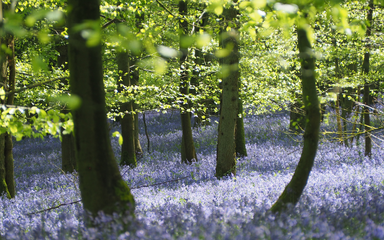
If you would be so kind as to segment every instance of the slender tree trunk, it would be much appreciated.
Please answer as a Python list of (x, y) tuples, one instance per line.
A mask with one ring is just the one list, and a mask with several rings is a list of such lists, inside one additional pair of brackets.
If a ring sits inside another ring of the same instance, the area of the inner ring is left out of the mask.
[[(61, 141), (62, 161), (62, 170), (66, 173), (72, 173), (75, 169), (76, 171), (78, 170), (77, 166), (75, 144), (75, 139), (74, 134), (73, 132), (69, 134), (63, 134), (64, 129), (62, 127), (61, 130)], [(62, 110), (61, 112), (65, 114), (69, 113), (69, 110)]]
[(136, 112), (134, 115), (134, 140), (135, 152), (137, 159), (138, 159), (142, 158), (143, 154), (143, 150), (140, 143), (139, 134), (139, 117), (138, 113), (136, 111), (138, 109), (137, 104), (133, 103), (133, 111), (135, 111)]
[[(132, 102), (132, 106), (134, 113), (135, 111), (134, 117), (134, 141), (136, 157), (140, 159), (143, 155), (143, 151), (140, 143), (139, 134), (139, 127), (138, 114), (136, 111), (138, 109), (138, 105), (136, 104), (134, 100)], [(134, 65), (137, 67), (131, 68), (130, 66), (131, 74), (131, 85), (136, 86), (137, 86), (139, 82), (140, 76), (139, 68), (136, 66), (138, 62), (138, 61), (137, 57), (133, 56), (131, 58), (131, 64), (129, 65)], [(135, 22), (137, 30), (140, 31), (142, 28), (142, 23), (144, 20), (144, 13), (138, 14), (140, 13), (136, 13), (135, 18)]]
[[(192, 132), (191, 119), (191, 114), (185, 109), (188, 108), (188, 103), (181, 105), (181, 114), (182, 136), (182, 140), (181, 153), (182, 159), (180, 160), (184, 163), (190, 164), (197, 161), (197, 157), (193, 140)], [(179, 22), (180, 40), (180, 49), (181, 53), (180, 62), (180, 93), (185, 96), (189, 94), (189, 76), (186, 63), (186, 59), (188, 54), (188, 49), (184, 47), (182, 42), (184, 36), (186, 36), (188, 29), (188, 24), (186, 20), (180, 18)], [(179, 1), (179, 14), (186, 17), (188, 9), (187, 5), (187, 1)]]
[(302, 103), (298, 93), (294, 93), (295, 98), (295, 102), (290, 105), (290, 121), (289, 130), (297, 134), (302, 132), (305, 128), (305, 111), (302, 110)]
[[(238, 111), (239, 91), (238, 92), (240, 75), (239, 68), (239, 35), (236, 27), (223, 33), (221, 37), (223, 49), (227, 49), (231, 52), (221, 60), (223, 70), (224, 68), (229, 75), (223, 76), (222, 85), (222, 97), (219, 122), (218, 137), (217, 152), (216, 175), (217, 178), (222, 178), (223, 176), (236, 175), (236, 149), (235, 136)], [(231, 22), (236, 24), (236, 20), (234, 20), (237, 16), (238, 12), (232, 5), (228, 9), (224, 9), (224, 13), (225, 21)]]
[(235, 137), (235, 142), (236, 152), (237, 156), (242, 157), (248, 156), (247, 155), (246, 144), (245, 139), (243, 115), (243, 103), (241, 98), (239, 98), (238, 101), (238, 112), (236, 124)]
[[(340, 114), (340, 105), (341, 107), (340, 100), (340, 95), (342, 94), (342, 90), (340, 91), (338, 91), (336, 98), (335, 108), (337, 124), (338, 140), (341, 143), (343, 143), (344, 139), (342, 126)], [(336, 82), (337, 80), (338, 82), (341, 77), (341, 73), (339, 63), (339, 59), (336, 55), (335, 60), (335, 74)], [(337, 45), (336, 36), (334, 36), (332, 40), (333, 44), (337, 51)], [(334, 35), (336, 34), (335, 30), (332, 31)]]
[[(73, 133), (67, 134), (63, 134), (64, 129), (62, 128), (60, 129), (61, 133), (61, 138), (62, 166), (62, 170), (66, 173), (71, 173), (75, 170), (77, 170), (76, 159), (75, 148), (74, 137)], [(56, 49), (59, 53), (59, 55), (57, 61), (57, 67), (61, 68), (64, 71), (68, 70), (68, 44), (64, 44), (66, 45), (61, 45), (56, 47)], [(69, 110), (63, 110), (60, 112), (65, 114), (69, 113)]]
[[(201, 67), (204, 63), (204, 54), (201, 49), (195, 49), (195, 59), (194, 61), (195, 65), (192, 72), (191, 82), (191, 86), (194, 86), (190, 89), (190, 93), (197, 96), (198, 92), (196, 90), (199, 86), (202, 74)], [(206, 123), (205, 119), (208, 119), (208, 115), (206, 111), (199, 109), (198, 109), (194, 117), (194, 127), (196, 127), (200, 126), (203, 122)], [(209, 16), (207, 12), (203, 12), (201, 16), (201, 20), (197, 25), (195, 28), (195, 33), (199, 33), (200, 29), (200, 27), (204, 28), (208, 23), (208, 18)]]
[[(123, 139), (123, 143), (121, 147), (121, 165), (128, 165), (133, 168), (137, 166), (136, 156), (135, 151), (134, 128), (134, 123), (133, 106), (132, 101), (128, 101), (130, 102), (121, 103), (120, 107), (120, 111), (124, 113), (124, 114), (121, 120), (121, 132)], [(123, 90), (123, 86), (127, 87), (131, 86), (130, 77), (131, 77), (129, 67), (129, 55), (125, 52), (118, 52), (117, 55), (117, 61), (119, 76), (119, 90)]]
[[(370, 103), (369, 99), (370, 95), (370, 88), (369, 83), (367, 80), (369, 74), (370, 68), (370, 46), (367, 46), (366, 51), (364, 55), (363, 66), (363, 72), (365, 75), (364, 93), (363, 100), (365, 105), (363, 109), (364, 114), (364, 118), (365, 142), (365, 156), (371, 157), (372, 153), (371, 148), (372, 150), (372, 142), (369, 130), (371, 129), (369, 107)], [(373, 0), (369, 0), (369, 6), (367, 15), (367, 19), (369, 23), (369, 25), (367, 28), (366, 32), (366, 36), (369, 37), (371, 36), (372, 27), (373, 23), (373, 12), (374, 4)]]
[[(0, 156), (3, 160), (0, 161), (1, 166), (0, 167), (0, 182), (1, 180), (0, 194), (4, 193), (9, 197), (14, 198), (16, 193), (15, 189), (14, 172), (13, 146), (12, 141), (12, 137), (9, 133), (5, 133), (0, 135), (1, 140), (0, 151), (1, 156)], [(15, 75), (16, 73), (14, 49), (14, 36), (7, 33), (5, 37), (0, 38), (0, 45), (7, 47), (10, 53), (6, 53), (2, 47), (0, 50), (0, 81), (3, 85), (6, 92), (13, 92), (15, 89)], [(6, 104), (13, 105), (14, 101), (14, 94), (9, 94), (4, 101), (2, 102)], [(6, 4), (3, 7), (0, 3), (0, 23), (2, 23), (3, 17), (3, 9), (10, 10), (10, 5)], [(1, 170), (4, 169), (4, 172)]]
[(8, 190), (8, 187), (6, 181), (6, 177), (5, 158), (4, 152), (5, 148), (5, 134), (1, 134), (0, 137), (0, 195), (1, 197), (4, 193), (7, 198), (11, 198), (11, 196)]
[(271, 209), (272, 212), (280, 212), (285, 210), (288, 204), (292, 204), (294, 205), (298, 202), (303, 191), (307, 183), (308, 178), (313, 165), (317, 150), (318, 145), (320, 122), (320, 112), (319, 103), (317, 95), (315, 73), (315, 61), (310, 43), (305, 29), (301, 28), (297, 29), (298, 37), (298, 45), (301, 62), (302, 83), (303, 95), (303, 100), (306, 112), (306, 123), (304, 135), (304, 145), (300, 160), (293, 176), (281, 195)]
[[(68, 0), (68, 16), (70, 80), (71, 93), (78, 96), (81, 100), (81, 106), (73, 111), (74, 131), (75, 135), (76, 155), (78, 163), (79, 181), (83, 205), (84, 209), (90, 211), (94, 217), (100, 210), (109, 215), (115, 212), (132, 215), (135, 207), (134, 199), (128, 186), (121, 177), (118, 166), (113, 153), (109, 136), (105, 104), (105, 95), (103, 83), (103, 76), (101, 52), (102, 50), (100, 41), (88, 46), (80, 31), (74, 28), (87, 21), (93, 21), (100, 25), (100, 0), (79, 1), (75, 0)], [(101, 31), (101, 29), (95, 29), (95, 31)]]
[[(6, 180), (6, 172), (5, 151), (5, 133), (4, 133), (0, 135), (0, 195), (4, 195), (8, 198), (12, 198), (9, 192)], [(0, 83), (6, 83), (7, 79), (7, 57), (3, 49), (1, 47), (0, 50)], [(0, 27), (2, 27), (3, 21), (3, 12), (2, 1), (0, 1)], [(0, 38), (0, 46), (6, 43), (6, 38)]]
[[(359, 133), (356, 133), (356, 128), (359, 115), (359, 110), (360, 112), (359, 106), (357, 103), (355, 111), (354, 120), (355, 120), (352, 127), (352, 133), (351, 142), (351, 146), (352, 146), (354, 138), (355, 135)], [(356, 101), (359, 102), (360, 102), (360, 88), (358, 85), (357, 90), (357, 94)]]
[(340, 94), (337, 94), (336, 99), (335, 107), (336, 115), (337, 124), (338, 134), (338, 141), (341, 143), (343, 143), (343, 139), (344, 139), (340, 115)]

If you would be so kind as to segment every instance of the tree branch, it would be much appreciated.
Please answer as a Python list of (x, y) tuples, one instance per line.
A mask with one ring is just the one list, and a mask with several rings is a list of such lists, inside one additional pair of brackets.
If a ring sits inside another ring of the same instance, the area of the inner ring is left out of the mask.
[(56, 81), (63, 80), (67, 79), (69, 77), (61, 77), (63, 78), (58, 78), (45, 81), (29, 85), (27, 87), (16, 89), (16, 90), (5, 93), (6, 96), (12, 94), (18, 93), (28, 89), (31, 89), (42, 85)]

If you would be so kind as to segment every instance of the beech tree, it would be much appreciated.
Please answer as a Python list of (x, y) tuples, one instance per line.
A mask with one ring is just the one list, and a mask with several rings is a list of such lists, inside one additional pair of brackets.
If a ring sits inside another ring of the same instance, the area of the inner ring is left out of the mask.
[[(12, 34), (3, 32), (3, 9), (10, 12), (13, 11), (10, 4), (4, 4), (4, 6), (0, 0), (0, 82), (5, 89), (2, 89), (11, 93), (6, 97), (1, 98), (1, 104), (13, 105), (14, 101), (15, 79), (16, 69), (15, 67), (14, 38)], [(14, 198), (16, 193), (14, 175), (13, 150), (12, 135), (7, 132), (0, 134), (0, 194), (4, 194), (10, 198)]]
[(95, 216), (100, 210), (110, 215), (114, 212), (128, 212), (132, 215), (136, 204), (129, 188), (120, 175), (119, 169), (112, 150), (108, 130), (105, 103), (105, 94), (103, 84), (103, 76), (101, 52), (100, 23), (100, 0), (86, 0), (82, 1), (72, 0), (68, 0), (68, 23), (69, 45), (70, 86), (72, 95), (78, 98), (81, 103), (80, 107), (73, 110), (74, 131), (75, 135), (76, 153), (78, 164), (79, 182), (84, 209), (88, 210)]
[(298, 202), (303, 191), (307, 183), (308, 178), (312, 168), (317, 151), (320, 125), (320, 109), (317, 94), (315, 72), (315, 59), (311, 45), (308, 37), (308, 33), (306, 29), (309, 26), (302, 25), (298, 27), (297, 32), (299, 55), (301, 62), (301, 72), (303, 101), (306, 115), (306, 122), (304, 136), (304, 144), (300, 160), (297, 166), (294, 174), (291, 180), (285, 188), (283, 192), (271, 209), (272, 212), (280, 212), (286, 209), (288, 204), (292, 204), (294, 205)]
[[(370, 127), (371, 129), (370, 118), (369, 102), (370, 94), (370, 87), (368, 82), (367, 79), (370, 69), (370, 52), (369, 52), (371, 47), (368, 42), (368, 46), (366, 48), (366, 52), (364, 53), (363, 68), (363, 72), (365, 77), (364, 80), (364, 94), (363, 101), (365, 105), (363, 109), (364, 117), (365, 140), (365, 156), (371, 157), (372, 153), (372, 142), (370, 134)], [(368, 27), (367, 25), (366, 36), (369, 38), (371, 35), (372, 30), (373, 26), (373, 12), (374, 4), (373, 0), (370, 0), (369, 3), (367, 15)]]
[(236, 150), (235, 135), (237, 118), (238, 116), (239, 94), (238, 90), (239, 86), (239, 35), (236, 24), (236, 19), (238, 12), (232, 4), (229, 8), (224, 9), (223, 15), (225, 23), (230, 22), (236, 26), (227, 31), (223, 32), (221, 36), (222, 40), (222, 47), (225, 55), (222, 59), (222, 72), (223, 76), (222, 81), (222, 96), (218, 131), (216, 173), (216, 177), (219, 178), (233, 174), (236, 175)]
[[(187, 111), (188, 107), (188, 101), (184, 101), (185, 103), (181, 104), (181, 111), (182, 135), (181, 154), (182, 158), (181, 161), (185, 163), (191, 163), (197, 161), (197, 157), (193, 140), (192, 131), (191, 118), (191, 114)], [(186, 96), (189, 92), (190, 79), (187, 67), (186, 61), (188, 54), (188, 47), (184, 46), (186, 44), (182, 38), (186, 36), (188, 29), (188, 22), (182, 17), (179, 21), (180, 41), (179, 45), (181, 54), (180, 59), (180, 93)], [(187, 1), (179, 1), (179, 14), (184, 17), (187, 15), (188, 9)]]

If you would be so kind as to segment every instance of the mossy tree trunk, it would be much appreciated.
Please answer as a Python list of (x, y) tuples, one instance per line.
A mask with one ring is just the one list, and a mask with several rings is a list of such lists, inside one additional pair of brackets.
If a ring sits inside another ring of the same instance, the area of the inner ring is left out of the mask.
[[(136, 155), (135, 151), (134, 128), (134, 122), (133, 105), (132, 101), (128, 101), (130, 102), (121, 103), (120, 107), (120, 111), (124, 114), (121, 120), (121, 132), (123, 139), (123, 143), (121, 147), (121, 165), (127, 165), (133, 168), (137, 166)], [(129, 56), (127, 52), (122, 51), (117, 53), (117, 63), (118, 67), (119, 77), (118, 83), (120, 92), (125, 87), (130, 87), (131, 83), (130, 78), (131, 78), (129, 66)]]
[[(12, 138), (11, 134), (7, 133), (0, 134), (0, 194), (5, 194), (7, 197), (14, 198), (16, 193), (15, 187), (14, 174), (14, 170), (13, 147)], [(13, 92), (15, 89), (15, 76), (16, 72), (15, 68), (14, 39), (13, 35), (7, 34), (5, 36), (0, 38), (0, 81), (3, 86), (6, 92)], [(14, 94), (10, 93), (2, 102), (3, 104), (14, 105)], [(6, 4), (4, 5), (0, 4), (0, 23), (2, 23), (3, 15), (3, 10), (10, 10), (10, 5)], [(8, 49), (8, 53), (5, 52), (5, 49)]]
[[(70, 86), (72, 95), (78, 96), (81, 100), (81, 106), (73, 111), (74, 130), (75, 136), (76, 155), (78, 163), (79, 181), (83, 205), (84, 209), (90, 212), (94, 217), (100, 210), (107, 214), (111, 214), (115, 212), (124, 214), (133, 215), (135, 204), (133, 197), (128, 186), (121, 177), (118, 166), (113, 153), (109, 136), (106, 114), (105, 97), (103, 82), (103, 76), (101, 52), (102, 50), (100, 41), (87, 45), (87, 39), (82, 38), (81, 31), (75, 30), (75, 27), (87, 21), (97, 22), (96, 26), (100, 26), (100, 1), (96, 0), (81, 1), (73, 0), (68, 0), (68, 21), (69, 43)], [(102, 31), (98, 27), (95, 31)]]
[(307, 31), (303, 28), (299, 28), (297, 31), (298, 37), (298, 45), (301, 63), (303, 99), (306, 113), (306, 123), (304, 135), (304, 144), (300, 160), (293, 176), (291, 180), (285, 188), (282, 194), (270, 210), (273, 212), (280, 212), (285, 210), (288, 204), (294, 205), (298, 202), (303, 191), (306, 185), (313, 165), (317, 150), (318, 145), (320, 122), (320, 110), (316, 87), (315, 70), (315, 59), (313, 55), (313, 51), (307, 35)]
[[(218, 131), (217, 157), (216, 168), (216, 178), (222, 178), (223, 176), (236, 175), (236, 149), (235, 136), (238, 111), (239, 91), (238, 93), (239, 77), (240, 74), (239, 69), (239, 34), (235, 27), (230, 30), (223, 32), (221, 38), (223, 49), (227, 49), (229, 54), (221, 59), (222, 67), (224, 76), (222, 80), (222, 91), (220, 115)], [(236, 24), (236, 19), (238, 12), (232, 4), (228, 9), (224, 9), (223, 13), (225, 22), (231, 22)]]
[[(371, 47), (368, 42), (368, 46), (366, 47), (366, 51), (364, 55), (363, 66), (363, 72), (365, 76), (365, 79), (363, 101), (365, 105), (363, 109), (364, 117), (365, 142), (365, 156), (371, 157), (372, 153), (372, 142), (370, 134), (371, 125), (370, 122), (370, 113), (369, 109), (370, 101), (369, 102), (370, 94), (370, 88), (369, 83), (367, 80), (369, 74), (370, 68), (370, 49)], [(366, 34), (367, 38), (371, 36), (373, 21), (373, 12), (374, 4), (373, 0), (370, 0), (367, 15), (367, 19), (369, 23), (367, 27)]]
[[(187, 110), (189, 106), (188, 102), (184, 104), (181, 104), (181, 111), (182, 136), (181, 157), (182, 157), (181, 162), (185, 163), (190, 164), (197, 161), (197, 157), (193, 140), (192, 131), (191, 118), (191, 114)], [(188, 29), (188, 22), (183, 19), (179, 19), (179, 25), (180, 43), (179, 43), (181, 55), (180, 58), (180, 92), (183, 96), (187, 96), (189, 93), (189, 76), (186, 61), (188, 54), (188, 48), (183, 46), (183, 37), (186, 36)], [(187, 1), (179, 1), (179, 14), (182, 16), (186, 16), (188, 10)]]

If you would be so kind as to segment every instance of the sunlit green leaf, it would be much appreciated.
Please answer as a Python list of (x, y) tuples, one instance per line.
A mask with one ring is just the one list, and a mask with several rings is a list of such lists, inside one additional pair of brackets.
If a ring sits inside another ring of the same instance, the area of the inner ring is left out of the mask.
[(79, 96), (75, 95), (61, 95), (61, 96), (53, 98), (52, 97), (52, 101), (55, 101), (60, 102), (63, 104), (67, 105), (69, 109), (74, 110), (78, 109), (81, 105), (81, 99)]

